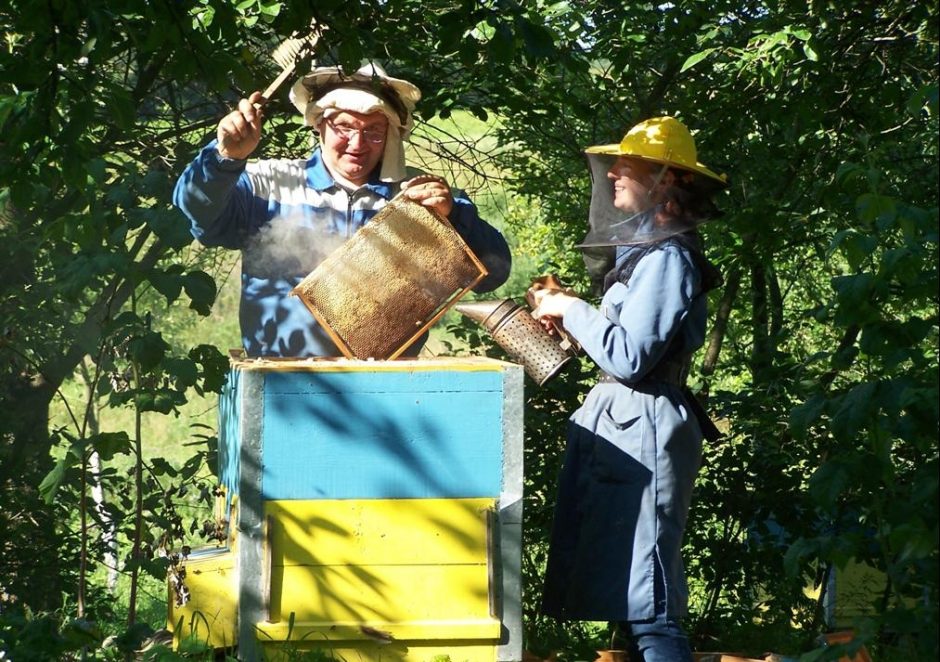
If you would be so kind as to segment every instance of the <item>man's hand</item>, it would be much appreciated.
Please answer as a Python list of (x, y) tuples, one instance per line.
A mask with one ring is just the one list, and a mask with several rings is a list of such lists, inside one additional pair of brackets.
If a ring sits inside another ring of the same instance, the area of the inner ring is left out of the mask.
[(222, 157), (243, 160), (248, 158), (253, 152), (260, 141), (263, 116), (261, 105), (263, 100), (261, 92), (256, 91), (247, 98), (240, 100), (237, 109), (232, 111), (221, 120), (217, 128), (217, 150)]
[(432, 209), (445, 218), (449, 216), (454, 204), (452, 195), (449, 185), (443, 178), (431, 175), (420, 175), (402, 183), (402, 192), (406, 198), (419, 203), (424, 206)]

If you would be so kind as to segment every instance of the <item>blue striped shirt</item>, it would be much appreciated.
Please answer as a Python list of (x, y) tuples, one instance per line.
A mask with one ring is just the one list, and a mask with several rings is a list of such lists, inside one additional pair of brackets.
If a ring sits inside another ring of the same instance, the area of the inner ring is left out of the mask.
[[(244, 348), (249, 356), (284, 357), (337, 356), (341, 353), (301, 300), (288, 294), (320, 261), (372, 218), (400, 190), (400, 182), (388, 183), (374, 178), (355, 191), (348, 191), (333, 180), (317, 148), (308, 159), (234, 160), (220, 156), (213, 140), (197, 156), (178, 179), (172, 200), (190, 220), (192, 235), (205, 246), (218, 246), (242, 251), (242, 287), (239, 316)], [(490, 273), (474, 290), (482, 293), (496, 288), (507, 279), (512, 260), (504, 236), (480, 218), (474, 205), (463, 192), (454, 190), (454, 207), (448, 219)], [(409, 348), (407, 355), (416, 355), (423, 344), (423, 339)]]

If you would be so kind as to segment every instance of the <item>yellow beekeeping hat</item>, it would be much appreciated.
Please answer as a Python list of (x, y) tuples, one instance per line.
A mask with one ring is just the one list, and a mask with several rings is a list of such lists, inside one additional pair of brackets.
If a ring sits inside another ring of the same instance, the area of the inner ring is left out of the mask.
[(635, 157), (682, 169), (705, 176), (723, 186), (727, 186), (727, 179), (725, 175), (720, 175), (698, 162), (695, 142), (687, 127), (680, 121), (672, 117), (664, 116), (649, 119), (641, 122), (629, 130), (620, 143), (588, 147), (585, 152), (589, 154), (600, 154)]

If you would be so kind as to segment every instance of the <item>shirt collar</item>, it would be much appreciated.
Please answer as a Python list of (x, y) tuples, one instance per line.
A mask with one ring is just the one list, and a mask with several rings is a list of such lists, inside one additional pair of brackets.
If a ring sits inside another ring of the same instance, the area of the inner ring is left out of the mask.
[[(306, 164), (307, 185), (320, 192), (339, 187), (327, 168), (321, 154), (321, 150), (318, 146), (311, 155)], [(365, 184), (365, 188), (377, 195), (388, 200), (394, 196), (400, 183), (396, 182), (384, 182), (379, 179), (380, 173), (380, 168), (376, 168), (371, 175), (370, 180)]]

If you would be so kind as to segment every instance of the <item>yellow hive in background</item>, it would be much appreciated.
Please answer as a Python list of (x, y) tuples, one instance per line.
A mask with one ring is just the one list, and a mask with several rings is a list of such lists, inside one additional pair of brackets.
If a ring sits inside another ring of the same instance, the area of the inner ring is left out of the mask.
[(190, 637), (196, 641), (217, 649), (231, 648), (237, 641), (236, 619), (238, 587), (234, 555), (231, 549), (224, 547), (210, 547), (194, 551), (185, 562), (186, 574), (185, 583), (189, 593), (189, 600), (182, 606), (177, 605), (172, 588), (168, 597), (168, 629), (174, 633), (174, 644), (179, 647), (181, 639)]

